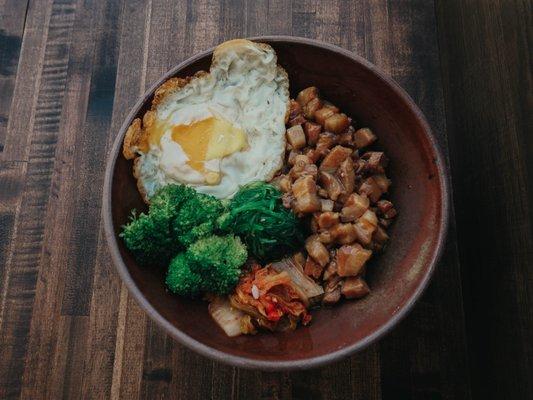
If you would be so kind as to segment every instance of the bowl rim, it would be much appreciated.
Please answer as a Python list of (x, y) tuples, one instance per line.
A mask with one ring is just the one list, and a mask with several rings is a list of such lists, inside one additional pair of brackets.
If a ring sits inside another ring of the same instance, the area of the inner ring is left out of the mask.
[(441, 200), (440, 231), (437, 238), (437, 244), (424, 275), (413, 293), (401, 309), (375, 331), (357, 342), (324, 355), (287, 361), (262, 360), (233, 355), (217, 350), (202, 343), (181, 331), (164, 318), (143, 295), (133, 280), (120, 254), (113, 226), (111, 198), (113, 174), (125, 133), (131, 122), (145, 102), (164, 81), (174, 76), (182, 69), (200, 59), (211, 54), (216, 46), (196, 54), (173, 67), (145, 91), (132, 108), (119, 130), (107, 159), (104, 181), (102, 211), (105, 235), (113, 263), (121, 278), (140, 307), (168, 334), (179, 343), (210, 359), (238, 367), (268, 371), (299, 370), (314, 368), (325, 365), (344, 358), (364, 349), (384, 336), (408, 314), (427, 287), (445, 247), (449, 216), (449, 193), (448, 170), (443, 156), (427, 120), (419, 108), (406, 91), (390, 77), (364, 58), (338, 46), (320, 41), (301, 37), (278, 35), (248, 37), (253, 41), (277, 42), (305, 44), (338, 53), (367, 69), (391, 88), (407, 105), (413, 112), (418, 122), (423, 128), (435, 157), (441, 191)]

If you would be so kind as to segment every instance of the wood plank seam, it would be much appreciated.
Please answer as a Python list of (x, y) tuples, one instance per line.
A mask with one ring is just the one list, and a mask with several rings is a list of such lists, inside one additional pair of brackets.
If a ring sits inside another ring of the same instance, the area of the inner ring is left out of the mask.
[(62, 315), (88, 315), (92, 296), (92, 288), (95, 260), (86, 256), (86, 254), (94, 254), (97, 248), (100, 222), (101, 193), (103, 184), (103, 175), (98, 171), (98, 167), (105, 164), (105, 157), (107, 150), (108, 133), (111, 123), (116, 81), (116, 69), (117, 37), (120, 27), (117, 28), (120, 4), (114, 1), (100, 3), (98, 7), (102, 8), (99, 22), (101, 31), (96, 37), (95, 53), (93, 57), (91, 75), (91, 84), (85, 122), (80, 128), (83, 132), (74, 151), (79, 166), (77, 170), (78, 188), (74, 196), (77, 209), (88, 217), (83, 228), (74, 229), (69, 243), (72, 254), (67, 271), (61, 309)]
[[(8, 253), (8, 257), (6, 261), (5, 272), (5, 279), (1, 286), (0, 301), (0, 333), (3, 325), (3, 318), (5, 309), (5, 305), (7, 293), (7, 289), (9, 285), (9, 272), (13, 256), (13, 249), (15, 246), (18, 230), (18, 221), (20, 214), (20, 209), (22, 202), (22, 196), (21, 196), (16, 206), (13, 238)], [(21, 160), (10, 160), (14, 162), (24, 162), (24, 168), (21, 176), (25, 176), (27, 167), (28, 160), (25, 159)], [(39, 60), (44, 56), (45, 46), (43, 46), (39, 56)], [(24, 34), (21, 49), (21, 54), (24, 47), (25, 39), (29, 37)], [(39, 81), (41, 74), (39, 73), (34, 86), (39, 86)], [(30, 126), (33, 130), (33, 111), (32, 113)], [(50, 12), (45, 19), (48, 21), (50, 17)], [(34, 106), (36, 102), (36, 99), (34, 99)], [(19, 75), (17, 70), (17, 72), (17, 78)], [(0, 157), (4, 154), (0, 153)], [(31, 108), (34, 110), (35, 106)]]
[[(10, 116), (14, 109), (13, 100), (23, 99), (31, 94), (37, 94), (41, 84), (42, 72), (42, 65), (35, 63), (31, 63), (31, 60), (19, 61), (28, 53), (33, 49), (27, 49), (31, 41), (32, 35), (27, 32), (27, 21), (31, 3), (28, 0), (28, 7), (26, 11), (24, 26), (23, 37), (16, 76), (15, 86), (10, 110)], [(30, 136), (29, 132), (33, 132), (35, 119), (35, 115), (38, 96), (32, 95), (29, 106), (30, 114), (27, 119), (27, 125), (17, 126), (14, 123), (15, 119), (10, 117), (8, 122), (6, 142), (0, 155), (0, 160), (13, 161), (28, 161), (28, 156), (29, 146), (27, 146)], [(44, 60), (51, 16), (51, 7), (47, 6), (42, 25), (43, 33), (38, 45), (40, 50), (38, 55), (37, 60)], [(36, 65), (37, 70), (35, 74), (25, 74), (28, 65)], [(15, 109), (18, 110), (18, 105), (16, 102)], [(33, 83), (28, 87), (27, 82)], [(36, 31), (36, 36), (40, 33)]]
[[(13, 393), (20, 391), (24, 364), (24, 358), (28, 342), (28, 329), (32, 319), (33, 302), (42, 252), (45, 224), (45, 215), (49, 198), (61, 110), (61, 102), (64, 92), (66, 77), (66, 70), (57, 69), (57, 65), (68, 62), (68, 39), (72, 26), (72, 11), (67, 4), (59, 4), (53, 3), (48, 16), (48, 27), (42, 51), (42, 67), (38, 82), (38, 93), (35, 98), (31, 124), (32, 131), (28, 138), (30, 144), (25, 151), (27, 155), (25, 187), (21, 196), (20, 209), (17, 218), (16, 234), (10, 257), (2, 294), (0, 329), (2, 340), (7, 340), (11, 349), (3, 361), (9, 363), (9, 370), (5, 370), (1, 364), (2, 379), (8, 382), (9, 390)], [(9, 301), (10, 307), (7, 316), (5, 305)]]
[[(112, 358), (112, 365), (111, 381), (109, 385), (109, 394), (111, 398), (119, 398), (121, 394), (122, 373), (126, 343), (124, 336), (129, 311), (127, 306), (129, 294), (125, 285), (119, 280), (119, 301), (117, 305), (118, 310), (116, 318), (115, 338)], [(120, 96), (121, 84), (129, 84), (117, 75), (112, 116), (106, 148), (106, 154), (112, 145), (118, 127), (122, 122), (122, 117), (127, 110), (122, 105)], [(108, 262), (96, 262), (93, 286), (96, 287), (101, 268), (108, 272), (114, 273), (113, 267), (109, 265), (109, 258), (102, 256), (103, 251), (107, 254), (107, 245), (104, 239), (102, 227), (100, 223), (100, 233), (97, 246), (97, 260), (106, 258)], [(150, 22), (151, 1), (147, 5), (147, 17), (144, 22), (142, 60), (143, 70), (146, 71), (148, 45), (146, 40), (149, 33), (148, 27)], [(126, 9), (128, 3), (124, 1), (120, 14), (121, 23), (119, 49), (123, 46), (124, 37), (129, 37), (127, 27), (131, 24)], [(101, 299), (93, 296), (91, 300), (91, 326), (96, 323), (92, 320), (99, 315), (99, 310), (102, 306)], [(130, 65), (131, 61), (128, 57), (123, 59), (121, 51), (118, 56), (117, 69), (117, 74), (128, 69), (124, 65)], [(95, 382), (86, 378), (83, 383), (83, 393), (87, 393)], [(140, 80), (139, 93), (144, 92), (145, 76), (141, 73)], [(90, 369), (91, 365), (92, 354), (88, 354), (88, 361), (83, 368)], [(94, 344), (91, 337), (87, 349), (88, 353)], [(135, 3), (130, 6), (136, 8)], [(114, 279), (118, 280), (115, 275)]]
[[(11, 111), (12, 99), (14, 88), (10, 86), (15, 82), (21, 54), (21, 48), (25, 29), (29, 6), (29, 0), (24, 1), (20, 1), (15, 5), (6, 4), (3, 6), (9, 9), (3, 11), (8, 13), (5, 22), (1, 20), (0, 27), (0, 38), (3, 38), (0, 42), (0, 93), (3, 93), (0, 97), (0, 155), (3, 151), (4, 147), (4, 141), (7, 134), (7, 125)], [(23, 7), (23, 14), (21, 26), (19, 29), (14, 29), (13, 25), (17, 20), (17, 16), (21, 13), (16, 7)], [(13, 10), (13, 14), (9, 13)], [(12, 65), (15, 64), (15, 69)]]
[[(49, 247), (51, 255), (42, 262), (42, 272), (36, 294), (37, 302), (31, 327), (30, 353), (24, 374), (22, 398), (34, 398), (37, 393), (48, 398), (69, 397), (79, 397), (83, 387), (85, 356), (89, 341), (90, 320), (87, 316), (61, 316), (61, 301), (65, 288), (65, 280), (72, 258), (69, 253), (72, 231), (77, 229), (82, 208), (75, 204), (75, 196), (70, 195), (79, 188), (80, 182), (79, 173), (87, 168), (80, 164), (79, 152), (86, 148), (83, 141), (84, 130), (80, 129), (86, 120), (92, 77), (92, 64), (89, 59), (93, 60), (98, 43), (106, 40), (98, 40), (98, 27), (106, 23), (98, 14), (101, 7), (86, 7), (84, 0), (75, 0), (75, 23), (76, 28), (70, 38), (70, 54), (67, 71), (67, 95), (64, 100), (54, 177), (52, 184), (52, 195), (48, 213), (49, 225), (45, 239), (45, 247)], [(44, 365), (53, 363), (54, 372), (32, 369), (31, 365)], [(54, 245), (54, 237), (56, 242), (65, 243), (61, 246)], [(97, 66), (102, 63), (94, 62)]]
[[(45, 207), (48, 199), (44, 190), (38, 198), (32, 198), (36, 193), (32, 188), (47, 188), (50, 183), (60, 118), (61, 110), (61, 103), (66, 77), (66, 68), (58, 72), (49, 71), (48, 57), (58, 57), (56, 46), (65, 46), (65, 37), (52, 37), (50, 40), (46, 39), (46, 44), (43, 57), (44, 57), (39, 93), (52, 92), (50, 96), (36, 96), (33, 132), (34, 136), (28, 149), (29, 157), (26, 163), (27, 167), (28, 191), (30, 191), (27, 196), (21, 196), (21, 206), (23, 206), (21, 217), (26, 219), (21, 222), (23, 228), (38, 242), (44, 231), (43, 219), (35, 221), (31, 216), (32, 206), (40, 213)], [(60, 14), (60, 9), (52, 7), (49, 26), (49, 32), (57, 28), (53, 19)], [(2, 303), (0, 307), (0, 330), (6, 299), (5, 292), (9, 286), (9, 282), (5, 282), (3, 286)], [(18, 253), (16, 245), (12, 254), (12, 259), (8, 260), (8, 266), (17, 265), (17, 256), (23, 257), (26, 252)], [(71, 26), (58, 28), (66, 32), (70, 30)], [(13, 238), (18, 238), (19, 232), (18, 228)], [(36, 224), (32, 225), (28, 218), (33, 219)], [(63, 58), (61, 62), (66, 63), (67, 59)], [(50, 110), (52, 101), (54, 105), (51, 112)], [(35, 258), (34, 265), (39, 264)], [(14, 245), (18, 242), (14, 239)]]

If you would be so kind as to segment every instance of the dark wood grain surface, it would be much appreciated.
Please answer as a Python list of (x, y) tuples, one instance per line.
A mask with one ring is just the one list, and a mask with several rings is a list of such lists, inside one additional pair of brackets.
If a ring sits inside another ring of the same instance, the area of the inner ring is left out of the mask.
[[(0, 398), (49, 399), (70, 398), (291, 399), (533, 399), (533, 255), (532, 198), (533, 159), (531, 45), (533, 23), (531, 1), (492, 0), (224, 1), (0, 0)], [(104, 165), (107, 152), (128, 110), (148, 86), (171, 67), (195, 53), (227, 39), (266, 34), (285, 34), (315, 38), (336, 44), (362, 55), (400, 82), (424, 111), (450, 163), (454, 209), (447, 248), (431, 285), (412, 313), (387, 337), (353, 357), (321, 369), (289, 373), (266, 373), (238, 369), (207, 360), (176, 344), (146, 317), (129, 295), (112, 266), (103, 235), (100, 212)]]

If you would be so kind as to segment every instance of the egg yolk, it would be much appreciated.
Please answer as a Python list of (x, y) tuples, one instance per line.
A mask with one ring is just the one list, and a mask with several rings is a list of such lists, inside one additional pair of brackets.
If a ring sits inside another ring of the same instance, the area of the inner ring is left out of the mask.
[[(188, 158), (188, 163), (190, 167), (196, 170), (204, 175), (207, 184), (217, 184), (220, 180), (220, 173), (206, 169), (203, 162), (215, 159), (220, 159), (233, 153), (241, 150), (247, 146), (246, 134), (243, 130), (234, 126), (229, 122), (223, 119), (214, 117), (210, 117), (187, 125), (175, 125), (170, 128), (172, 140), (179, 144), (181, 148)], [(149, 139), (151, 144), (158, 144), (162, 136), (169, 128), (167, 123), (161, 123), (151, 128)]]

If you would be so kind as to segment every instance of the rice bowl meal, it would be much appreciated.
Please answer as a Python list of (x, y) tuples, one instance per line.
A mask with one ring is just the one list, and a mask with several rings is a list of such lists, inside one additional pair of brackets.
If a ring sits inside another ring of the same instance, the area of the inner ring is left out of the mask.
[(289, 96), (290, 76), (278, 65), (275, 50), (267, 44), (238, 39), (221, 44), (215, 49), (209, 72), (199, 71), (192, 77), (168, 79), (156, 91), (150, 107), (143, 117), (134, 119), (124, 137), (123, 156), (133, 162), (133, 173), (140, 193), (149, 210), (142, 214), (133, 209), (130, 221), (123, 226), (120, 236), (137, 262), (145, 268), (157, 268), (166, 270), (165, 286), (174, 295), (206, 300), (212, 317), (228, 336), (284, 331), (312, 323), (312, 310), (319, 307), (331, 307), (342, 301), (361, 299), (371, 293), (365, 278), (370, 259), (384, 250), (389, 239), (387, 231), (398, 211), (387, 197), (391, 184), (386, 174), (388, 158), (374, 146), (378, 138), (370, 128), (357, 126), (353, 115), (347, 115), (320, 95), (320, 82), (301, 90), (293, 100)]

